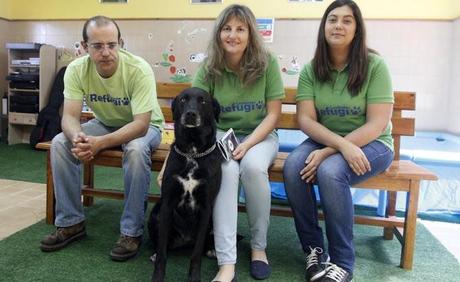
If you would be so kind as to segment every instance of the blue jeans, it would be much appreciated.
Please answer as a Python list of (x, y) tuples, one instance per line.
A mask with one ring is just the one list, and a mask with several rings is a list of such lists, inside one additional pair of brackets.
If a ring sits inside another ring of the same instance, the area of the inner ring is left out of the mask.
[[(143, 228), (145, 208), (145, 202), (150, 185), (151, 163), (151, 153), (159, 146), (161, 139), (161, 131), (154, 126), (150, 126), (145, 136), (134, 139), (127, 143), (122, 145), (123, 155), (122, 160), (122, 164), (124, 176), (124, 191), (125, 203), (120, 223), (120, 230), (121, 234), (133, 237), (137, 237), (143, 234)], [(81, 198), (82, 176), (81, 178), (82, 166), (80, 161), (74, 157), (71, 151), (72, 143), (62, 132), (52, 139), (51, 154), (51, 161), (56, 202), (56, 211), (55, 225), (58, 227), (67, 227), (82, 222), (85, 218)], [(108, 127), (94, 119), (82, 125), (82, 129), (85, 134), (93, 136), (101, 136), (118, 130), (118, 128)]]
[[(393, 159), (393, 152), (385, 145), (378, 141), (374, 141), (361, 148), (371, 165), (371, 171), (359, 176), (355, 174), (341, 154), (337, 153), (328, 157), (318, 166), (316, 174), (316, 184), (318, 184), (321, 204), (325, 217), (326, 233), (328, 244), (328, 251), (332, 262), (352, 273), (355, 259), (353, 237), (353, 222), (354, 212), (350, 188), (353, 185), (363, 181), (385, 170), (391, 163)], [(285, 163), (284, 174), (285, 187), (289, 202), (293, 211), (296, 230), (304, 252), (310, 253), (309, 247), (320, 247), (324, 249), (323, 233), (318, 223), (317, 200), (312, 185), (306, 183), (300, 177), (300, 170), (305, 167), (305, 160), (312, 151), (325, 147), (311, 139), (307, 139), (290, 153)]]

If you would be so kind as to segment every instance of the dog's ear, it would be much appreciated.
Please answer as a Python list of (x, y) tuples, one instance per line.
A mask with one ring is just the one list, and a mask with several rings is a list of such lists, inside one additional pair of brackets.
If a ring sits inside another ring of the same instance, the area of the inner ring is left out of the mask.
[(173, 100), (171, 105), (171, 109), (173, 114), (173, 120), (175, 121), (179, 119), (180, 117), (179, 118), (179, 113), (176, 113), (176, 110), (178, 106), (177, 104), (179, 100), (181, 95), (176, 96)]
[(213, 97), (212, 96), (212, 101), (214, 116), (217, 123), (219, 120), (220, 111), (221, 111), (220, 105), (217, 100)]

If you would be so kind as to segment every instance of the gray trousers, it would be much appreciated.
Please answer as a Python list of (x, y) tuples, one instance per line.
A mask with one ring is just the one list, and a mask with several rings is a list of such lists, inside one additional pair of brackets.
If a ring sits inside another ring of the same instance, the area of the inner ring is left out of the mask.
[[(240, 180), (243, 187), (246, 198), (246, 205), (251, 237), (251, 248), (255, 250), (265, 250), (267, 243), (267, 232), (269, 224), (269, 220), (271, 203), (271, 192), (268, 175), (268, 169), (275, 159), (277, 154), (279, 145), (277, 133), (271, 133), (265, 139), (248, 150), (244, 157), (239, 161), (231, 160), (222, 164), (222, 180), (220, 190), (217, 197), (213, 211), (213, 222), (215, 245), (218, 265), (231, 264), (235, 264), (237, 259), (236, 240), (237, 231), (238, 201), (238, 191)], [(223, 137), (224, 132), (217, 131), (217, 138)], [(244, 140), (245, 136), (238, 136), (240, 140)]]

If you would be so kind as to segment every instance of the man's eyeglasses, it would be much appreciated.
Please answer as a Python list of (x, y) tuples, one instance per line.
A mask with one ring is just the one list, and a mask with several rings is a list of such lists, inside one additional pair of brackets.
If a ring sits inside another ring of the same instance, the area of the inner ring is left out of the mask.
[(119, 43), (117, 42), (111, 42), (107, 43), (89, 43), (88, 46), (93, 49), (100, 52), (104, 50), (105, 50), (106, 46), (109, 50), (110, 51), (114, 50), (118, 47)]

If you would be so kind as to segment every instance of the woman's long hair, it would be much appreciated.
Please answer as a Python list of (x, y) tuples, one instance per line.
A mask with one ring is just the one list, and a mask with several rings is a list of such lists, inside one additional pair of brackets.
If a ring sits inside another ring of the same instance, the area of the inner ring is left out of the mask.
[(207, 75), (206, 79), (213, 82), (221, 81), (226, 63), (220, 37), (221, 32), (225, 24), (230, 20), (234, 18), (244, 23), (248, 26), (249, 32), (248, 44), (241, 60), (240, 69), (238, 73), (243, 86), (247, 86), (253, 84), (256, 80), (262, 76), (268, 64), (269, 54), (265, 47), (262, 39), (257, 29), (255, 17), (249, 8), (243, 5), (234, 4), (229, 6), (222, 11), (216, 20), (213, 32), (213, 36), (209, 44), (207, 51), (208, 55), (205, 66), (207, 70)]
[(359, 92), (368, 74), (368, 65), (369, 61), (368, 56), (369, 52), (375, 53), (375, 51), (369, 49), (366, 44), (366, 33), (363, 18), (360, 9), (354, 1), (350, 0), (336, 0), (329, 5), (322, 18), (319, 29), (317, 41), (317, 46), (313, 60), (313, 67), (316, 78), (320, 81), (323, 82), (330, 80), (330, 72), (329, 67), (331, 63), (328, 44), (325, 35), (325, 26), (327, 18), (330, 12), (335, 9), (346, 5), (352, 10), (356, 25), (356, 29), (354, 37), (351, 43), (350, 50), (348, 56), (348, 76), (347, 87), (352, 96), (358, 95)]

